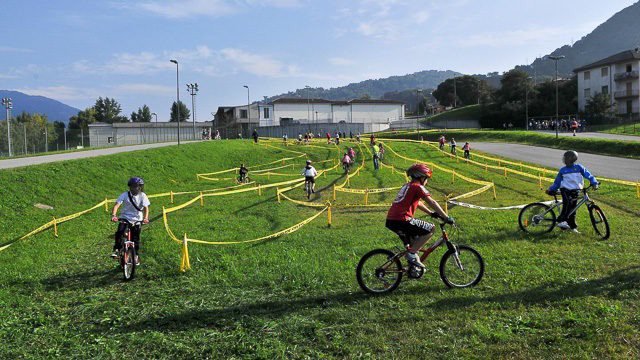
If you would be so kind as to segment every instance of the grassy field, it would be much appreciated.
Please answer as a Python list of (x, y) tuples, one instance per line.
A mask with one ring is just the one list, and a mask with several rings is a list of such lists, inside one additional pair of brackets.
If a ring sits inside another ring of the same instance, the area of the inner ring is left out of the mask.
[(397, 135), (392, 132), (385, 132), (377, 133), (378, 137), (418, 139), (423, 136), (424, 140), (437, 141), (441, 134), (445, 134), (448, 140), (453, 135), (459, 143), (464, 141), (475, 142), (498, 142), (513, 143), (561, 149), (572, 149), (581, 152), (630, 158), (640, 159), (640, 141), (631, 141), (562, 136), (557, 139), (552, 135), (541, 133), (522, 131), (476, 130), (450, 130), (424, 131), (417, 133), (413, 131), (409, 132), (399, 132)]
[[(517, 230), (517, 211), (482, 211), (457, 207), (449, 209), (463, 230), (454, 235), (454, 241), (471, 245), (481, 252), (487, 265), (483, 281), (473, 289), (448, 290), (439, 278), (436, 268), (443, 250), (439, 248), (427, 261), (428, 270), (421, 280), (406, 281), (390, 296), (373, 297), (363, 294), (355, 280), (355, 267), (360, 257), (373, 248), (400, 246), (400, 241), (384, 227), (386, 208), (334, 209), (331, 228), (323, 215), (293, 234), (253, 244), (217, 246), (190, 244), (191, 272), (179, 273), (180, 246), (169, 239), (160, 217), (162, 206), (172, 206), (168, 197), (152, 199), (151, 223), (142, 231), (142, 265), (133, 281), (125, 284), (114, 261), (109, 258), (115, 226), (102, 208), (59, 226), (59, 239), (49, 230), (0, 251), (0, 358), (325, 358), (414, 358), (428, 356), (439, 358), (640, 358), (640, 262), (637, 241), (640, 202), (633, 188), (610, 185), (593, 195), (609, 217), (613, 235), (605, 242), (596, 239), (584, 208), (578, 216), (581, 234), (555, 232), (537, 239)], [(0, 210), (1, 245), (56, 217), (80, 211), (126, 190), (126, 180), (133, 175), (145, 176), (147, 194), (219, 188), (233, 185), (232, 181), (196, 181), (195, 174), (267, 162), (296, 155), (286, 151), (234, 140), (193, 144), (0, 171), (3, 194)], [(313, 215), (317, 210), (287, 202), (277, 203), (274, 188), (259, 196), (254, 192), (206, 198), (203, 208), (198, 203), (170, 215), (170, 226), (176, 234), (187, 233), (190, 238), (217, 241), (247, 240), (274, 233)], [(475, 179), (496, 182), (497, 200), (489, 191), (464, 201), (485, 206), (505, 206), (545, 199), (542, 191), (528, 179), (503, 175), (452, 160), (430, 148), (409, 143), (387, 142), (396, 152), (411, 158), (427, 159)], [(404, 178), (384, 167), (375, 173), (368, 157), (365, 168), (350, 181), (353, 188), (376, 188), (402, 185)], [(480, 187), (436, 171), (428, 186), (438, 201), (448, 194), (460, 194)], [(330, 201), (332, 185), (344, 182), (344, 175), (335, 170), (317, 180), (316, 202)], [(335, 149), (297, 146), (290, 149), (307, 152), (316, 161), (338, 157)], [(369, 195), (369, 203), (390, 203), (396, 191)], [(363, 202), (361, 194), (338, 193), (336, 203)], [(387, 150), (384, 161), (402, 168), (411, 164)], [(301, 201), (305, 198), (300, 187), (286, 194)], [(304, 161), (296, 160), (296, 168), (274, 171), (296, 173)], [(176, 205), (190, 199), (193, 195), (175, 196)], [(37, 209), (35, 202), (54, 206), (54, 210)], [(293, 179), (274, 176), (262, 184)]]
[(640, 136), (640, 123), (626, 123), (628, 124), (614, 125), (595, 125), (591, 126), (589, 131), (594, 131), (607, 133), (629, 135), (633, 135)]

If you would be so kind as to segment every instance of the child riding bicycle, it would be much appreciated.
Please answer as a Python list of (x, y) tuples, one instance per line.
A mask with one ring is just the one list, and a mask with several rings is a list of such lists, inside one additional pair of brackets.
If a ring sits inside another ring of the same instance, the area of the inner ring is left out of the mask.
[(315, 177), (317, 176), (317, 172), (315, 168), (311, 165), (312, 161), (310, 160), (306, 160), (306, 165), (301, 174), (305, 176), (305, 182), (310, 182), (312, 187), (311, 188), (311, 192), (315, 194)]
[(562, 210), (557, 220), (557, 226), (564, 230), (570, 229), (574, 232), (578, 233), (576, 221), (576, 213), (568, 214), (574, 210), (577, 204), (577, 199), (579, 195), (579, 191), (583, 188), (583, 178), (588, 179), (595, 190), (599, 189), (599, 183), (593, 175), (581, 164), (576, 164), (578, 157), (578, 153), (572, 150), (564, 152), (563, 159), (565, 166), (561, 168), (554, 182), (546, 191), (548, 195), (555, 195), (559, 188), (562, 198)]
[[(147, 195), (143, 192), (144, 188), (144, 180), (139, 177), (133, 177), (128, 180), (129, 191), (122, 193), (117, 199), (111, 213), (112, 216), (111, 221), (116, 222), (123, 220), (127, 221), (130, 225), (131, 238), (135, 245), (136, 254), (139, 254), (140, 230), (140, 221), (144, 224), (149, 224), (149, 209), (150, 203)], [(115, 234), (115, 242), (111, 256), (117, 258), (121, 245), (120, 240), (126, 230), (127, 224), (121, 221)], [(139, 256), (136, 256), (136, 266), (140, 264)], [(122, 210), (119, 217), (117, 217), (118, 210), (122, 205)]]
[(247, 181), (247, 178), (248, 170), (245, 166), (244, 163), (242, 163), (238, 171), (239, 177), (238, 176), (238, 181), (239, 183), (243, 183)]
[(349, 172), (349, 169), (352, 162), (352, 160), (348, 153), (349, 152), (345, 152), (343, 157), (342, 160), (343, 167), (345, 171), (345, 173)]
[[(424, 186), (432, 175), (432, 171), (424, 164), (413, 164), (405, 173), (412, 179), (400, 189), (388, 212), (385, 226), (392, 231), (399, 235), (409, 250), (405, 257), (410, 264), (423, 268), (425, 267), (421, 262), (419, 256), (416, 254), (432, 236), (435, 232), (435, 228), (434, 224), (418, 219), (414, 218), (414, 213), (417, 208), (435, 218), (447, 219), (445, 221), (450, 224), (454, 224), (454, 219), (448, 216), (437, 202), (432, 198), (430, 193)], [(424, 200), (434, 211), (429, 210), (421, 200)]]

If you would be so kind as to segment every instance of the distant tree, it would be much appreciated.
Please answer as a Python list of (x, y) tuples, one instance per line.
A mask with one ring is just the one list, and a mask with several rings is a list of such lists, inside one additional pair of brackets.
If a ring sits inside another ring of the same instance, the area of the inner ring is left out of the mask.
[(111, 123), (124, 122), (128, 122), (127, 116), (121, 116), (121, 106), (115, 99), (105, 98), (99, 97), (94, 106), (95, 112), (95, 117), (97, 122)]
[(142, 106), (144, 107), (138, 109), (137, 112), (132, 112), (132, 113), (130, 118), (132, 122), (150, 122), (152, 117), (151, 112), (149, 107), (146, 104)]
[[(14, 152), (21, 153), (24, 148), (25, 130), (26, 132), (27, 148), (29, 152), (38, 151), (44, 151), (46, 142), (45, 138), (47, 138), (49, 143), (50, 149), (56, 149), (54, 144), (59, 135), (55, 128), (59, 125), (49, 122), (47, 116), (42, 114), (22, 112), (11, 121), (13, 130), (11, 134)], [(6, 151), (5, 143), (6, 145), (6, 122), (2, 122), (0, 126), (0, 149)]]
[(586, 101), (585, 109), (585, 114), (588, 118), (593, 120), (600, 121), (613, 116), (614, 114), (615, 103), (611, 105), (610, 95), (602, 93), (598, 93)]
[[(190, 112), (186, 105), (181, 101), (179, 102), (180, 106), (180, 117), (181, 121), (185, 121), (189, 119), (190, 117)], [(174, 101), (171, 107), (171, 113), (170, 122), (176, 122), (178, 118), (178, 107), (176, 102)]]
[(370, 100), (371, 98), (371, 96), (367, 93), (365, 93), (361, 95), (359, 99), (364, 100)]
[[(478, 103), (478, 99), (480, 98), (482, 88), (488, 89), (489, 87), (484, 80), (480, 80), (473, 76), (467, 75), (449, 79), (448, 79), (438, 85), (433, 95), (442, 106), (452, 106), (455, 104), (458, 106), (464, 106)], [(457, 101), (455, 101), (455, 97), (457, 94)], [(455, 90), (454, 87), (454, 80), (455, 82)]]
[(73, 116), (69, 119), (69, 129), (78, 129), (82, 128), (86, 131), (88, 131), (88, 125), (96, 122), (96, 112), (94, 106), (78, 112), (78, 114)]

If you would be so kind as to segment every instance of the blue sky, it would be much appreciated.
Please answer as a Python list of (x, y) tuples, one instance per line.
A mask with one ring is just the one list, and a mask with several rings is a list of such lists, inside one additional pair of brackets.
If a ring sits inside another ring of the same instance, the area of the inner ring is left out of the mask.
[(421, 0), (355, 0), (351, 1), (273, 0), (90, 1), (62, 0), (48, 1), (2, 0), (0, 20), (3, 35), (0, 44), (0, 88), (50, 97), (81, 109), (92, 106), (98, 96), (115, 98), (121, 103), (125, 116), (146, 103), (159, 115), (160, 121), (167, 120), (170, 106), (176, 95), (175, 65), (168, 61), (176, 58), (180, 64), (180, 97), (191, 107), (185, 84), (198, 82), (200, 90), (196, 98), (198, 121), (209, 120), (218, 106), (246, 104), (247, 93), (243, 85), (249, 85), (252, 101), (309, 85), (329, 88), (369, 79), (433, 69), (472, 73), (503, 72), (516, 65), (528, 63), (560, 46), (576, 41), (635, 0), (532, 0)]

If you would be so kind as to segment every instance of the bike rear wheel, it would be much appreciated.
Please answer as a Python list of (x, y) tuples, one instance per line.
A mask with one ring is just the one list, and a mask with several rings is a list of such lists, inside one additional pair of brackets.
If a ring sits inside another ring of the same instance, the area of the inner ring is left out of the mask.
[(467, 245), (458, 245), (457, 259), (455, 251), (451, 250), (447, 251), (443, 256), (441, 260), (439, 269), (441, 278), (447, 287), (452, 288), (462, 288), (474, 286), (480, 282), (484, 273), (484, 262), (479, 252)]
[(359, 286), (366, 292), (372, 294), (381, 294), (390, 293), (398, 287), (402, 279), (403, 271), (401, 262), (392, 251), (384, 249), (377, 249), (371, 251), (363, 256), (358, 264), (356, 271), (356, 276)]
[(135, 247), (130, 247), (123, 250), (121, 256), (121, 264), (123, 272), (123, 280), (128, 281), (132, 280), (135, 274), (136, 265), (135, 260), (136, 256)]
[(610, 228), (606, 217), (603, 211), (599, 206), (595, 205), (591, 205), (588, 209), (589, 209), (589, 213), (592, 225), (596, 233), (601, 239), (605, 240), (609, 238), (610, 234)]
[(533, 203), (524, 207), (520, 212), (518, 218), (518, 222), (519, 226), (522, 231), (536, 235), (544, 234), (552, 230), (556, 222), (556, 216), (553, 210), (548, 205), (541, 203)]

